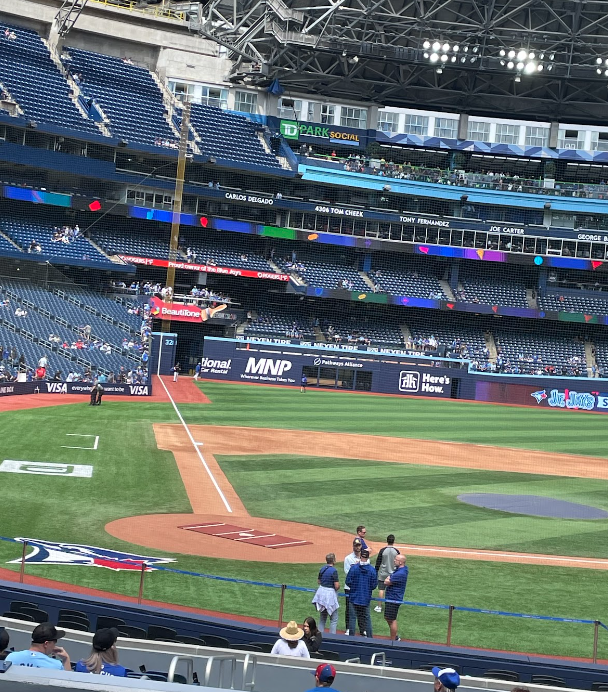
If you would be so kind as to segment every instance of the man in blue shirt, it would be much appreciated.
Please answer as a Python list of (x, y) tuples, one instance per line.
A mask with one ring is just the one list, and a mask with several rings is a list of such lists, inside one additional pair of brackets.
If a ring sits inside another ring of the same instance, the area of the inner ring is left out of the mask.
[(389, 627), (391, 640), (400, 641), (397, 632), (397, 616), (401, 601), (403, 601), (408, 577), (408, 567), (405, 565), (406, 559), (405, 555), (400, 554), (395, 557), (395, 571), (387, 577), (384, 581), (386, 587), (385, 618)]
[(356, 530), (357, 534), (355, 538), (360, 538), (362, 550), (369, 550), (369, 547), (366, 542), (365, 538), (367, 531), (366, 527), (363, 525), (359, 525)]
[[(57, 641), (65, 636), (65, 632), (57, 629), (50, 623), (44, 623), (37, 626), (32, 633), (32, 644), (28, 650), (12, 652), (5, 659), (16, 666), (25, 666), (29, 667), (71, 670), (71, 664), (69, 654), (61, 647), (57, 646)], [(55, 655), (57, 658), (50, 657)]]

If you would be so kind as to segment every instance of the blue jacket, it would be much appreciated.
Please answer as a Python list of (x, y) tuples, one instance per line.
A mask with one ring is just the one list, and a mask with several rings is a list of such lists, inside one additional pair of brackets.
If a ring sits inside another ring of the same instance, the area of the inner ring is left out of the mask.
[(377, 587), (377, 572), (370, 563), (362, 564), (358, 562), (351, 567), (346, 578), (346, 583), (350, 588), (349, 596), (350, 602), (356, 605), (368, 606), (370, 604), (373, 590)]

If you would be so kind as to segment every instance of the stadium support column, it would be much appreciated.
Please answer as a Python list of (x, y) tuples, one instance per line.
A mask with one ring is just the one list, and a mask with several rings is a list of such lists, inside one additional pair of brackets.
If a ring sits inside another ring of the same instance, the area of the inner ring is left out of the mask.
[[(166, 284), (171, 290), (168, 294), (168, 302), (172, 303), (175, 279), (175, 263), (178, 256), (179, 236), (186, 162), (188, 153), (188, 145), (190, 114), (190, 103), (186, 102), (183, 106), (180, 134), (179, 151), (175, 186), (169, 255), (169, 265), (167, 269)], [(171, 328), (171, 317), (162, 320), (162, 332), (169, 332)]]

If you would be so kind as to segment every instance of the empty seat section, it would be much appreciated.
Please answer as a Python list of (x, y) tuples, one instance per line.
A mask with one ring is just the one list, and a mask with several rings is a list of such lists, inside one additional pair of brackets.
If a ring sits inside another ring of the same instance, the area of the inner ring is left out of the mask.
[[(53, 61), (47, 48), (36, 32), (19, 27), (0, 24), (0, 82), (22, 109), (25, 116), (37, 122), (45, 122), (80, 131), (101, 134), (96, 125), (90, 120), (84, 118), (71, 100), (67, 82)], [(4, 35), (7, 27), (16, 37), (12, 40)]]

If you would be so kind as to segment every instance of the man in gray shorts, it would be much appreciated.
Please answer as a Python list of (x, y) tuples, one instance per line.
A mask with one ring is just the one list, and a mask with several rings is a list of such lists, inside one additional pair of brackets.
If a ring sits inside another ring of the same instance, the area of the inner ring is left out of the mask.
[[(379, 598), (384, 598), (385, 594), (385, 581), (395, 570), (395, 557), (401, 553), (394, 546), (395, 537), (392, 533), (387, 536), (387, 545), (381, 549), (377, 556), (375, 568), (378, 574), (378, 594)], [(378, 603), (374, 609), (377, 612), (382, 612), (382, 606)]]

